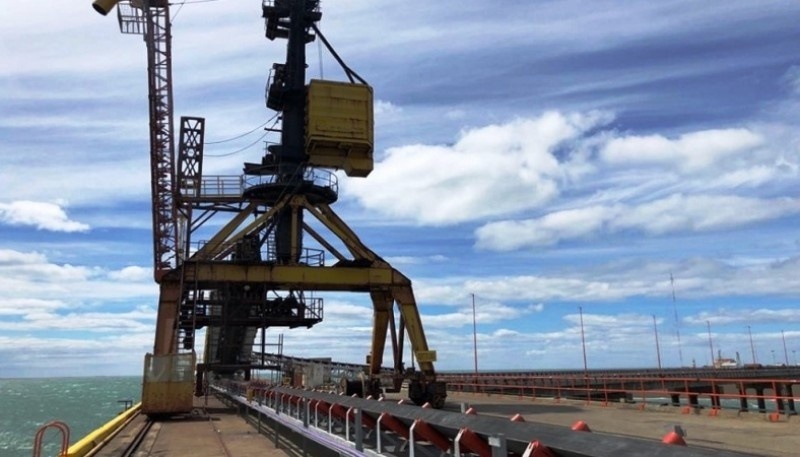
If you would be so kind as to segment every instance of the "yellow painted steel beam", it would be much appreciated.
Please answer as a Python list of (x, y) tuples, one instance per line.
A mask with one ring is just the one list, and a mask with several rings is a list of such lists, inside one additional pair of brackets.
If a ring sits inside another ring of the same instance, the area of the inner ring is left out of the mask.
[(114, 435), (128, 423), (134, 416), (140, 412), (141, 406), (141, 402), (134, 405), (105, 424), (96, 429), (68, 448), (67, 453), (62, 455), (62, 457), (82, 457), (88, 455), (101, 445), (106, 443), (108, 439)]
[(433, 363), (436, 359), (436, 352), (429, 350), (418, 310), (409, 281), (408, 285), (392, 287), (392, 294), (397, 303), (405, 325), (411, 345), (418, 362), (421, 371), (426, 374), (434, 374), (434, 370)]
[(324, 204), (312, 205), (306, 201), (304, 205), (309, 212), (315, 217), (343, 242), (355, 259), (364, 260), (374, 261), (379, 257), (363, 244), (357, 236), (333, 211), (329, 206)]
[(181, 298), (181, 286), (179, 281), (169, 280), (165, 276), (160, 284), (160, 293), (157, 314), (156, 328), (154, 348), (153, 352), (157, 355), (163, 355), (175, 352), (177, 345), (177, 336), (175, 330), (175, 323), (178, 316), (178, 309)]
[(263, 225), (277, 214), (279, 210), (283, 208), (288, 200), (284, 199), (264, 213), (257, 217), (249, 224), (242, 229), (233, 236), (218, 245), (211, 257), (205, 257), (208, 259), (212, 258), (219, 259), (231, 252), (237, 242), (241, 240), (246, 236), (260, 229)]
[[(299, 248), (301, 240), (302, 234), (300, 230), (299, 222), (298, 218), (301, 211), (301, 209), (299, 209), (297, 204), (291, 204), (291, 232), (290, 237), (291, 253), (299, 253), (300, 249)], [(292, 254), (293, 262), (299, 261)]]
[(248, 217), (253, 214), (257, 207), (256, 203), (251, 203), (244, 208), (209, 240), (206, 244), (193, 255), (190, 260), (197, 259), (206, 259), (213, 258), (218, 251), (220, 246), (244, 221)]
[(313, 238), (332, 254), (339, 260), (343, 261), (348, 259), (342, 254), (332, 245), (326, 240), (322, 236), (306, 223), (303, 223), (303, 229)]
[(375, 291), (370, 293), (374, 309), (372, 342), (369, 362), (369, 374), (376, 375), (380, 373), (383, 361), (383, 354), (385, 346), (389, 321), (392, 316), (391, 312), (394, 301), (391, 295), (388, 291)]
[[(291, 199), (285, 198), (269, 209), (269, 210), (257, 217), (234, 235), (230, 236), (228, 232), (225, 237), (231, 237), (215, 244), (217, 245), (212, 247), (211, 254), (201, 258), (205, 260), (214, 259), (221, 259), (230, 254), (233, 250), (237, 242), (241, 241), (244, 237), (253, 233), (261, 229), (267, 222), (278, 214), (278, 211), (282, 209)], [(233, 229), (242, 224), (240, 220)], [(297, 218), (294, 213), (292, 217)], [(255, 213), (255, 207), (252, 212)]]
[(378, 267), (315, 267), (299, 265), (274, 265), (259, 263), (252, 264), (225, 262), (192, 262), (184, 266), (190, 271), (186, 274), (201, 285), (205, 283), (261, 283), (277, 290), (288, 290), (292, 289), (326, 291), (365, 291), (387, 289), (393, 286), (405, 284), (406, 278), (390, 268)]

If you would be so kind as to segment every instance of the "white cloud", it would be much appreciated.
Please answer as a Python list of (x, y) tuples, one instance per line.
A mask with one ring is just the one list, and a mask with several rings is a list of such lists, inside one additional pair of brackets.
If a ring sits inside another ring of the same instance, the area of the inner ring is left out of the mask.
[[(483, 302), (476, 306), (475, 320), (484, 324), (494, 323), (518, 319), (532, 311), (525, 308), (520, 308), (496, 302)], [(424, 316), (424, 323), (426, 328), (454, 328), (472, 325), (473, 321), (472, 307), (465, 307), (456, 312), (440, 314), (429, 314)]]
[(53, 203), (30, 201), (16, 201), (9, 203), (0, 203), (0, 222), (15, 226), (33, 226), (40, 230), (44, 230), (62, 232), (83, 232), (88, 231), (90, 227), (86, 224), (71, 220), (69, 218), (64, 210), (60, 205)]
[(601, 151), (601, 156), (606, 162), (619, 165), (671, 165), (689, 172), (705, 169), (723, 160), (731, 160), (764, 144), (764, 139), (758, 134), (746, 129), (715, 129), (686, 133), (675, 139), (670, 139), (661, 135), (631, 136), (611, 139)]
[[(91, 302), (104, 301), (116, 302), (121, 300), (144, 297), (156, 297), (158, 292), (155, 284), (131, 279), (123, 280), (123, 275), (119, 272), (108, 273), (99, 267), (64, 264), (52, 262), (43, 254), (34, 252), (23, 252), (12, 250), (0, 250), (0, 299), (25, 299), (54, 300), (63, 302), (72, 307)], [(136, 270), (127, 270), (129, 275)]]
[(0, 301), (0, 316), (9, 316), (26, 315), (32, 313), (52, 312), (66, 306), (63, 301), (51, 299), (48, 300), (35, 298), (6, 298)]
[(632, 298), (651, 298), (668, 299), (671, 295), (670, 273), (674, 276), (676, 295), (683, 299), (693, 299), (715, 297), (790, 297), (800, 294), (800, 258), (752, 260), (746, 263), (735, 261), (731, 263), (700, 257), (674, 263), (654, 260), (611, 261), (595, 265), (589, 269), (576, 268), (539, 275), (483, 275), (475, 277), (443, 277), (435, 279), (415, 280), (415, 293), (420, 303), (454, 306), (466, 306), (469, 302), (469, 293), (474, 293), (481, 302), (598, 302), (613, 303)]
[(37, 252), (23, 252), (7, 249), (0, 249), (0, 267), (8, 265), (22, 265), (42, 263), (46, 261), (46, 256)]
[(636, 205), (621, 204), (606, 206), (595, 206), (557, 211), (536, 219), (493, 222), (476, 229), (476, 246), (485, 249), (507, 251), (524, 247), (549, 246), (565, 240), (579, 239), (631, 230), (651, 235), (660, 235), (684, 231), (699, 232), (733, 228), (783, 217), (800, 212), (800, 200), (786, 198), (774, 199), (765, 199), (718, 195), (688, 195), (676, 194), (665, 198)]
[(385, 258), (389, 263), (396, 266), (399, 265), (413, 265), (433, 263), (440, 263), (445, 262), (449, 259), (445, 256), (441, 255), (432, 255), (430, 256), (419, 257), (407, 256), (389, 256)]
[(394, 115), (402, 112), (402, 108), (388, 101), (376, 100), (374, 103), (374, 115), (377, 117)]
[(788, 88), (790, 92), (796, 95), (800, 95), (800, 66), (794, 65), (789, 68), (784, 74), (782, 79)]
[(138, 266), (129, 266), (117, 271), (112, 271), (108, 273), (109, 279), (127, 282), (134, 282), (153, 281), (153, 276), (152, 269)]
[(29, 309), (21, 321), (10, 321), (0, 322), (0, 329), (6, 331), (25, 331), (68, 330), (84, 332), (105, 332), (124, 331), (139, 332), (154, 331), (154, 327), (156, 312), (154, 308), (145, 306), (140, 306), (132, 310), (119, 312), (80, 312), (58, 313), (46, 311), (34, 311)]
[(800, 309), (792, 308), (778, 308), (774, 309), (762, 308), (755, 309), (739, 308), (735, 309), (721, 308), (720, 309), (700, 312), (694, 315), (687, 316), (682, 319), (683, 322), (690, 325), (705, 325), (707, 321), (714, 325), (726, 325), (739, 324), (743, 326), (751, 324), (790, 323), (794, 324), (800, 322)]
[(570, 166), (582, 166), (583, 157), (556, 158), (555, 149), (568, 142), (577, 141), (591, 129), (610, 120), (607, 114), (599, 113), (564, 115), (557, 112), (547, 112), (534, 119), (520, 119), (501, 125), (493, 125), (464, 131), (454, 145), (413, 145), (388, 149), (385, 160), (376, 164), (375, 169), (367, 180), (349, 180), (342, 184), (366, 208), (389, 217), (412, 220), (421, 224), (442, 225), (501, 215), (538, 207), (552, 200), (559, 192), (559, 181), (571, 175)]

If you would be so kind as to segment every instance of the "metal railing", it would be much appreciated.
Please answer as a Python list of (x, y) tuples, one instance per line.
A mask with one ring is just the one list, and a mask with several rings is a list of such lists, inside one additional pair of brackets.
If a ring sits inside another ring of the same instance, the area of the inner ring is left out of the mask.
[(273, 386), (250, 387), (234, 383), (212, 388), (230, 404), (237, 405), (241, 413), (262, 431), (262, 425), (269, 427), (266, 433), (273, 435), (277, 443), (281, 433), (298, 437), (305, 447), (310, 439), (323, 450), (314, 451), (315, 456), (340, 455), (353, 456), (378, 455), (401, 456), (453, 456), (476, 455), (483, 457), (504, 457), (509, 455), (559, 457), (633, 456), (656, 455), (663, 457), (734, 457), (743, 454), (717, 450), (670, 445), (657, 441), (574, 431), (567, 427), (452, 412), (387, 401), (350, 397), (324, 392)]
[[(203, 176), (201, 179), (199, 192), (198, 194), (199, 198), (213, 198), (236, 197), (240, 197), (244, 189), (244, 177), (239, 175), (218, 175), (214, 176)], [(183, 197), (194, 197), (193, 195)]]
[[(338, 179), (335, 174), (327, 170), (318, 168), (308, 167), (303, 171), (302, 182), (308, 184), (318, 187), (328, 189), (338, 196)], [(274, 184), (278, 184), (280, 179), (279, 168), (275, 164), (274, 172), (270, 174), (254, 175), (248, 175), (243, 177), (245, 187), (250, 188)]]
[(452, 392), (485, 395), (507, 395), (534, 400), (538, 398), (563, 398), (607, 403), (623, 401), (642, 404), (655, 404), (697, 409), (708, 408), (712, 410), (730, 409), (744, 412), (754, 410), (761, 413), (796, 414), (795, 401), (800, 395), (796, 395), (794, 386), (800, 384), (800, 380), (789, 379), (669, 377), (641, 376), (634, 377), (616, 376), (512, 376), (440, 375)]

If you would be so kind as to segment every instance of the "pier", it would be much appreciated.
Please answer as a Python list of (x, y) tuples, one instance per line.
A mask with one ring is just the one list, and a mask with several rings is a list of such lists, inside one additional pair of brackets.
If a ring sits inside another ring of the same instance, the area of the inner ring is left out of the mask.
[[(765, 455), (790, 457), (800, 445), (800, 438), (793, 431), (797, 422), (795, 404), (798, 369), (794, 367), (768, 367), (756, 370), (706, 369), (553, 371), (442, 374), (449, 386), (448, 403), (440, 410), (408, 404), (404, 393), (388, 394), (380, 400), (345, 396), (335, 385), (313, 389), (299, 385), (274, 385), (258, 379), (248, 382), (227, 382), (211, 386), (208, 395), (195, 398), (193, 412), (171, 417), (134, 416), (102, 442), (70, 447), (67, 457), (90, 455), (117, 457), (137, 455), (204, 456), (288, 455), (293, 456), (383, 455), (392, 456), (572, 456), (595, 457), (616, 455), (705, 456)], [(326, 367), (322, 380), (359, 371), (360, 365), (257, 353), (281, 374), (307, 366)], [(282, 377), (301, 384), (306, 377), (294, 376)], [(588, 434), (576, 429), (578, 423), (590, 430)]]

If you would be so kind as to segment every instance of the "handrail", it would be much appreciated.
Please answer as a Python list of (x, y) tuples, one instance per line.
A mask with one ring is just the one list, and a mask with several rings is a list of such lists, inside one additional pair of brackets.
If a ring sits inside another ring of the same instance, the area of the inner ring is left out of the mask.
[(41, 449), (43, 442), (45, 432), (50, 428), (55, 428), (61, 432), (61, 447), (59, 452), (59, 456), (65, 456), (68, 452), (70, 436), (70, 429), (66, 423), (59, 421), (51, 421), (41, 426), (37, 431), (34, 440), (32, 457), (41, 457)]
[[(465, 448), (482, 456), (506, 456), (512, 453), (523, 456), (532, 447), (542, 451), (532, 455), (559, 455), (579, 457), (657, 455), (661, 457), (731, 457), (742, 454), (727, 451), (679, 446), (666, 446), (661, 442), (621, 436), (576, 432), (569, 428), (547, 424), (512, 421), (498, 417), (471, 415), (392, 402), (343, 396), (330, 393), (275, 386), (251, 390), (246, 396), (241, 385), (231, 384), (224, 386), (214, 386), (215, 390), (245, 408), (253, 418), (265, 415), (282, 426), (273, 428), (277, 440), (278, 430), (285, 426), (306, 437), (330, 443), (331, 449), (346, 450), (345, 455), (364, 456), (382, 452), (389, 442), (401, 446), (408, 455), (439, 455), (457, 448), (461, 451)], [(347, 447), (342, 446), (342, 440), (347, 443)]]
[(488, 395), (515, 395), (521, 398), (528, 397), (532, 398), (545, 397), (582, 399), (588, 401), (601, 399), (605, 405), (611, 400), (635, 401), (637, 397), (642, 404), (652, 403), (654, 399), (667, 398), (662, 402), (674, 406), (687, 406), (695, 408), (709, 407), (713, 409), (731, 409), (749, 412), (751, 400), (757, 402), (757, 410), (762, 413), (773, 411), (795, 415), (795, 396), (791, 386), (800, 383), (797, 379), (728, 378), (659, 377), (585, 376), (507, 376), (444, 376), (450, 389), (455, 392)]

